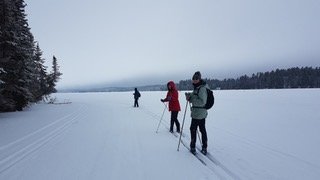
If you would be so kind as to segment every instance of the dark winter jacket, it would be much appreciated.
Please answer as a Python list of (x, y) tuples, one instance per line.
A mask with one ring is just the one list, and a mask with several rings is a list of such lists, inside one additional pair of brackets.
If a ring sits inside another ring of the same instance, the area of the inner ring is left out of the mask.
[(134, 99), (139, 99), (141, 95), (139, 91), (138, 92), (137, 88), (135, 88), (135, 91), (133, 95), (134, 95)]
[[(172, 81), (171, 81), (167, 83), (168, 90), (166, 98), (164, 100), (166, 103), (168, 100), (169, 104), (169, 111), (179, 111), (181, 110), (179, 100), (179, 96), (175, 83)], [(169, 87), (170, 85), (170, 89)]]

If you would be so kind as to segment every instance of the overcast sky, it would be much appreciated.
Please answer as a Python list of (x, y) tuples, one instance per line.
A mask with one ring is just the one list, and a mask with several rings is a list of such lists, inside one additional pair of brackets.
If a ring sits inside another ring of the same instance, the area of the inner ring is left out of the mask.
[(221, 79), (235, 77), (245, 74), (268, 71), (278, 68), (286, 68), (298, 66), (320, 66), (320, 0), (158, 0), (26, 0), (27, 5), (26, 10), (29, 25), (35, 38), (39, 43), (48, 66), (51, 66), (52, 56), (56, 55), (63, 76), (58, 84), (58, 88), (64, 88), (82, 85), (107, 84), (111, 86), (128, 86), (165, 83), (169, 80), (190, 79), (195, 71), (200, 70), (204, 77)]

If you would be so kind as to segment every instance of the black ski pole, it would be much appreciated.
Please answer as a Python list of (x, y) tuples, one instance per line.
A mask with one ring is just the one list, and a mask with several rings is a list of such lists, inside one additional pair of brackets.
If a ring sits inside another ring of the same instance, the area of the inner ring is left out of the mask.
[(158, 132), (158, 130), (164, 115), (166, 108), (167, 110), (167, 106), (164, 102), (163, 105), (164, 103), (164, 109), (162, 115), (158, 124), (158, 126), (156, 132), (157, 134)]
[(179, 151), (179, 148), (180, 144), (183, 131), (183, 130), (185, 119), (187, 108), (189, 101), (187, 101), (186, 104), (184, 115), (181, 129), (180, 134), (178, 146), (177, 151)]

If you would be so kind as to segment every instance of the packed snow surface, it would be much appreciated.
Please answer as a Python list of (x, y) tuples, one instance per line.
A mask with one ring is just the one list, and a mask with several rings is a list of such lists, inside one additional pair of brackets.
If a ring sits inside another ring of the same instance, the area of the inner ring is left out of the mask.
[[(166, 92), (141, 92), (140, 108), (133, 108), (133, 92), (101, 93), (60, 93), (52, 95), (58, 99), (58, 104), (50, 104), (40, 103), (32, 106), (22, 112), (0, 113), (0, 180), (7, 180), (55, 180), (59, 179), (68, 180), (106, 179), (111, 180), (123, 179), (156, 180), (201, 180), (224, 179), (260, 180), (281, 179), (293, 180), (308, 179), (320, 179), (320, 89), (293, 89), (291, 90), (242, 90), (214, 91), (215, 99), (215, 105), (209, 112), (206, 122), (208, 137), (208, 157), (199, 153), (200, 144), (198, 138), (197, 145), (197, 156), (193, 156), (188, 149), (190, 138), (190, 107), (184, 99), (184, 92), (180, 92), (181, 111), (178, 118), (182, 125), (185, 109), (187, 107), (181, 145), (178, 152), (179, 133), (169, 134), (170, 114), (160, 100), (165, 97)], [(160, 125), (156, 134), (159, 121)]]

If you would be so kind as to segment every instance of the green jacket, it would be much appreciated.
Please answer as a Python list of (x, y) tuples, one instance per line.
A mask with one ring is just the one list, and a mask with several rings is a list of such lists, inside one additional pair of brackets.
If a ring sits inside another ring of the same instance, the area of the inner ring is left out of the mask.
[(208, 113), (207, 114), (207, 109), (200, 107), (204, 107), (206, 103), (207, 99), (207, 93), (206, 88), (210, 88), (209, 87), (204, 81), (204, 83), (200, 85), (200, 86), (194, 89), (190, 96), (190, 103), (192, 104), (191, 111), (191, 117), (194, 119), (204, 119), (207, 117)]

